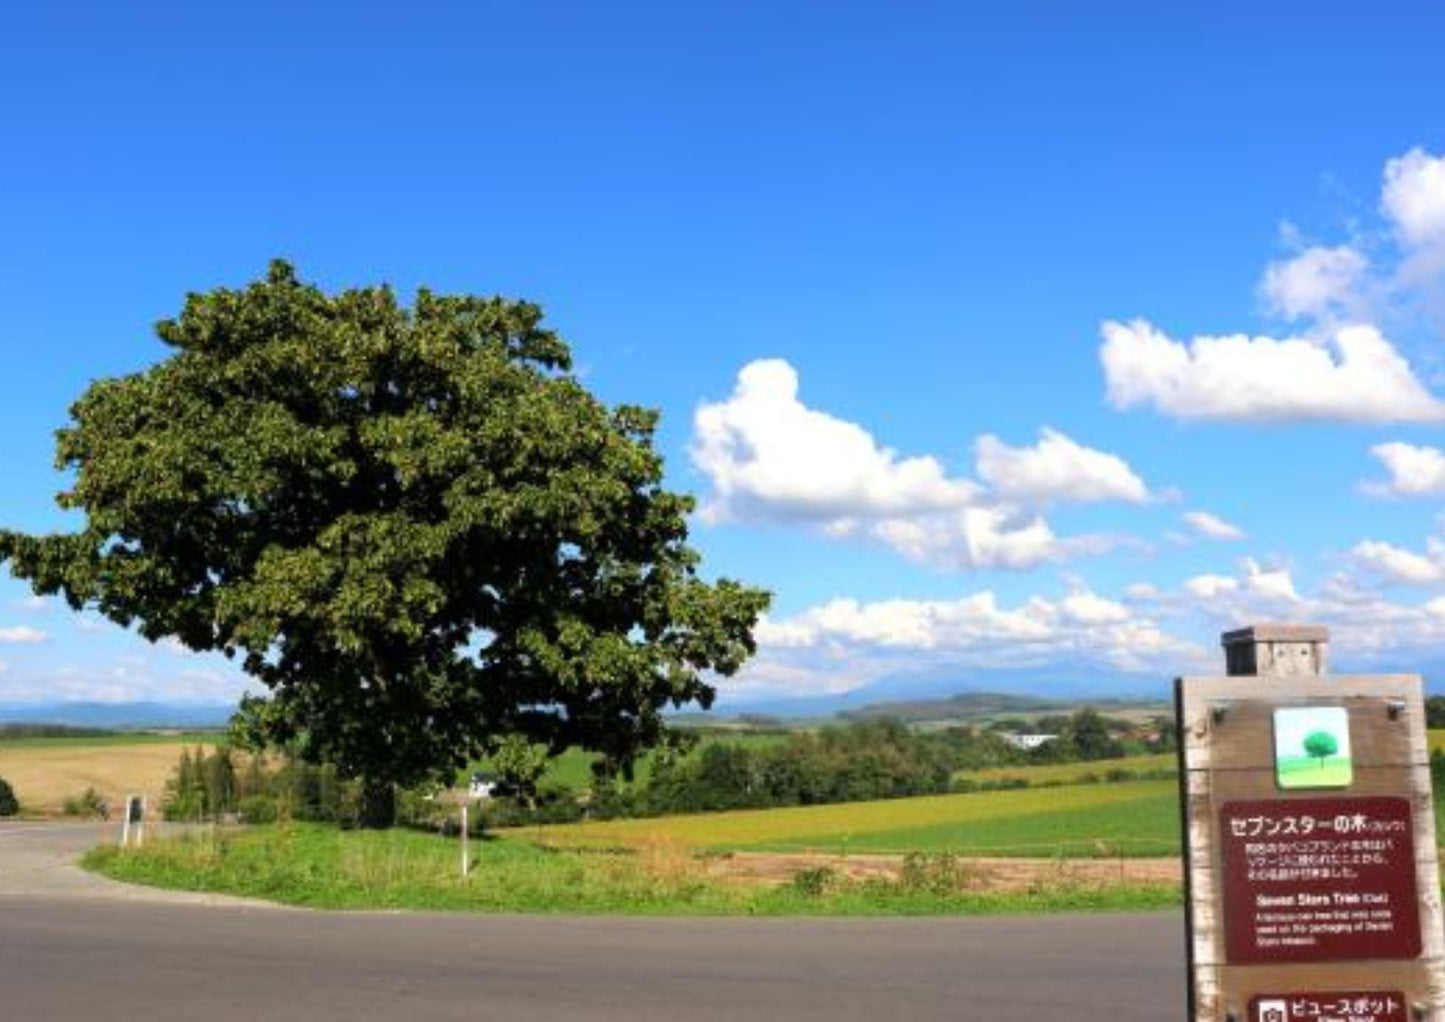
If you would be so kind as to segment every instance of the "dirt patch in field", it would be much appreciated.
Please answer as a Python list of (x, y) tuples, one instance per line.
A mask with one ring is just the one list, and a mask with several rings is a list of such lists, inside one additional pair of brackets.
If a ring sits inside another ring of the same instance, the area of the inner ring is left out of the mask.
[[(1013, 892), (1067, 884), (1090, 886), (1177, 884), (1182, 880), (1181, 864), (1178, 858), (1055, 859), (1000, 858), (972, 858), (955, 860), (967, 890)], [(716, 878), (735, 882), (780, 884), (791, 881), (800, 871), (825, 867), (853, 880), (897, 879), (904, 868), (903, 855), (832, 855), (812, 853), (765, 853), (739, 852), (708, 859), (709, 872)]]

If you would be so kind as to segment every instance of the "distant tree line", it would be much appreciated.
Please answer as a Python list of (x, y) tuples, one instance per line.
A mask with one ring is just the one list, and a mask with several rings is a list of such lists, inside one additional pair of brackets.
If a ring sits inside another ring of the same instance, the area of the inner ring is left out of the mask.
[[(1005, 729), (956, 726), (929, 732), (918, 731), (895, 719), (876, 719), (787, 734), (777, 744), (765, 746), (711, 740), (691, 755), (658, 758), (646, 784), (628, 788), (607, 777), (598, 778), (587, 796), (546, 782), (519, 798), (503, 772), (503, 796), (487, 806), (488, 819), (497, 824), (671, 814), (874, 800), (978, 789), (983, 784), (953, 781), (957, 772), (998, 767), (1115, 759), (1134, 752), (1159, 751), (1170, 743), (1170, 734), (1154, 729), (1155, 741), (1147, 748), (1108, 719), (1088, 708), (1052, 720), (1054, 739), (1032, 750), (1019, 749), (1005, 737)], [(1131, 736), (1138, 726), (1124, 722)], [(999, 782), (990, 787), (1018, 786)]]
[(15, 722), (0, 724), (0, 739), (69, 738), (107, 737), (117, 733), (107, 729), (75, 726), (53, 723), (39, 723)]
[[(713, 738), (699, 745), (697, 736), (657, 755), (646, 783), (629, 784), (603, 770), (585, 792), (546, 778), (547, 759), (540, 748), (523, 741), (503, 743), (492, 763), (500, 787), (477, 816), (493, 826), (547, 822), (865, 801), (1019, 785), (1027, 782), (954, 780), (958, 772), (1010, 766), (1107, 760), (1167, 746), (1170, 736), (1156, 729), (1147, 749), (1130, 730), (1088, 708), (1047, 721), (1055, 738), (1031, 750), (1019, 749), (999, 727), (954, 726), (923, 732), (894, 719), (864, 720), (808, 731), (783, 732), (769, 745)], [(251, 823), (286, 818), (356, 825), (359, 811), (359, 787), (330, 766), (317, 766), (288, 755), (244, 755), (224, 746), (211, 751), (184, 749), (166, 791), (164, 814), (172, 820), (206, 820), (235, 816)], [(428, 827), (447, 827), (455, 809), (424, 786), (399, 792), (399, 822)], [(1109, 771), (1104, 779), (1125, 779), (1127, 771)]]

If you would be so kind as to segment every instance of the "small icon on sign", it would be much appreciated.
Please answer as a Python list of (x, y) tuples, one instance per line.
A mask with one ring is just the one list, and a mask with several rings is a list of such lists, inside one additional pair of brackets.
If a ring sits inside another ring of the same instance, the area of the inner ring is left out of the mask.
[(1256, 1017), (1255, 1022), (1288, 1022), (1289, 1016), (1286, 1001), (1281, 999), (1260, 1000), (1256, 1007)]

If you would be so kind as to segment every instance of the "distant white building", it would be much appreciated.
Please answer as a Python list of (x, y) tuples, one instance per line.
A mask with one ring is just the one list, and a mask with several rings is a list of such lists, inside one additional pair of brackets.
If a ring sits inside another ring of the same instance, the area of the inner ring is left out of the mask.
[(1054, 734), (1037, 734), (1005, 733), (1001, 736), (1009, 745), (1024, 751), (1031, 751), (1059, 738)]
[(476, 799), (487, 799), (493, 796), (498, 783), (496, 778), (484, 773), (474, 773), (471, 777), (468, 790), (471, 798)]

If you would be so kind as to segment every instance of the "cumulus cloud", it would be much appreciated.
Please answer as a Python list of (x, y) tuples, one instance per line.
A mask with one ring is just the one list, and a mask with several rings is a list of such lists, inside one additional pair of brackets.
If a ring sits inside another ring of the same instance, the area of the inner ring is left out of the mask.
[(1196, 338), (1187, 344), (1172, 339), (1144, 320), (1129, 322), (1105, 321), (1100, 356), (1106, 376), (1108, 401), (1119, 410), (1146, 405), (1174, 418), (1244, 421), (1328, 420), (1358, 422), (1445, 422), (1445, 405), (1422, 385), (1407, 362), (1373, 326), (1349, 326), (1336, 331), (1327, 346), (1305, 338), (1281, 339), (1240, 335)]
[(1379, 496), (1400, 496), (1409, 497), (1445, 494), (1445, 454), (1435, 447), (1411, 445), (1401, 442), (1390, 442), (1371, 447), (1371, 453), (1385, 466), (1390, 478), (1383, 482), (1372, 481), (1364, 484), (1366, 492)]
[(992, 435), (984, 435), (976, 442), (977, 474), (1001, 498), (1013, 500), (1094, 502), (1101, 501), (1146, 502), (1150, 495), (1145, 484), (1123, 459), (1115, 455), (1082, 446), (1058, 431), (1044, 428), (1038, 443), (1031, 447), (1011, 447)]
[(1218, 540), (1240, 540), (1246, 538), (1246, 532), (1218, 516), (1206, 511), (1190, 511), (1183, 514), (1184, 521), (1195, 533), (1206, 538)]
[(1389, 160), (1385, 165), (1381, 209), (1393, 225), (1401, 242), (1406, 246), (1418, 248), (1445, 244), (1445, 157), (1434, 157), (1417, 147), (1400, 157)]
[(1121, 457), (1082, 445), (1059, 431), (1045, 428), (1034, 446), (1013, 447), (992, 435), (981, 436), (975, 446), (978, 480), (952, 475), (932, 456), (902, 456), (857, 424), (806, 406), (799, 398), (799, 375), (785, 360), (769, 359), (752, 362), (741, 370), (730, 398), (703, 404), (696, 410), (691, 457), (713, 486), (702, 513), (707, 521), (769, 521), (812, 525), (833, 538), (860, 538), (882, 543), (913, 561), (951, 569), (999, 568), (1019, 571), (1114, 547), (1118, 539), (1100, 536), (1059, 537), (1038, 509), (1046, 504), (1115, 500), (1139, 504), (1150, 499), (1148, 487)]
[(1239, 581), (1231, 577), (1209, 574), (1205, 574), (1188, 579), (1183, 585), (1184, 590), (1190, 595), (1204, 599), (1214, 599), (1224, 594), (1236, 592), (1240, 589)]
[(727, 690), (756, 693), (773, 685), (791, 693), (839, 691), (830, 681), (829, 674), (844, 664), (852, 680), (862, 684), (899, 670), (945, 664), (958, 667), (1001, 668), (1092, 663), (1124, 671), (1155, 670), (1163, 676), (1185, 664), (1197, 665), (1207, 653), (1197, 645), (1166, 632), (1155, 622), (1075, 581), (1063, 598), (1029, 597), (1012, 606), (1003, 604), (992, 591), (981, 591), (950, 600), (886, 600), (870, 602), (839, 598), (782, 619), (765, 619), (756, 629), (760, 655)]
[(1252, 596), (1265, 601), (1275, 603), (1300, 603), (1301, 599), (1294, 585), (1290, 571), (1284, 568), (1264, 569), (1254, 559), (1244, 558), (1241, 563), (1245, 573), (1244, 588)]
[(1427, 541), (1427, 554), (1421, 555), (1380, 541), (1368, 540), (1361, 541), (1351, 550), (1350, 555), (1354, 562), (1385, 581), (1405, 585), (1432, 585), (1445, 580), (1445, 544), (1433, 537)]
[(46, 641), (47, 637), (46, 633), (27, 626), (14, 626), (12, 627), (0, 627), (0, 643), (27, 644), (34, 644)]
[(754, 361), (741, 370), (732, 396), (726, 401), (702, 404), (696, 412), (692, 459), (711, 478), (714, 494), (703, 515), (715, 520), (762, 514), (776, 518), (835, 519), (861, 516), (902, 516), (964, 506), (978, 495), (977, 483), (949, 477), (933, 456), (903, 457), (881, 445), (859, 425), (804, 406), (798, 399), (798, 375), (791, 365), (779, 358)]
[(1350, 245), (1335, 247), (1312, 246), (1289, 259), (1272, 262), (1267, 266), (1260, 288), (1267, 307), (1276, 314), (1290, 321), (1303, 318), (1322, 319), (1359, 311), (1362, 301), (1361, 288), (1368, 274), (1369, 264), (1368, 258)]

